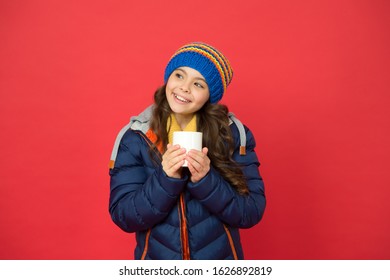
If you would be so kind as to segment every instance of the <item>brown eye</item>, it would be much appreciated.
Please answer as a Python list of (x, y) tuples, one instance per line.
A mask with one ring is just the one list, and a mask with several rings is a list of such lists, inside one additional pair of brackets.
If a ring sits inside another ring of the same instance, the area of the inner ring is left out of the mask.
[(177, 78), (182, 79), (183, 77), (180, 73), (176, 73), (175, 75)]
[(203, 89), (204, 87), (201, 83), (197, 83), (196, 81), (195, 86)]

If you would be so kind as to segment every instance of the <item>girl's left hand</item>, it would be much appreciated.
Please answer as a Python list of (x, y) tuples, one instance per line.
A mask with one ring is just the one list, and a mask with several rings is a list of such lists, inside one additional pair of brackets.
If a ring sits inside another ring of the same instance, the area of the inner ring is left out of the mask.
[(188, 167), (191, 174), (191, 180), (194, 184), (195, 183), (199, 181), (209, 172), (210, 168), (210, 160), (208, 156), (207, 157), (208, 150), (209, 149), (205, 147), (200, 151), (194, 150), (190, 150), (187, 155), (186, 159), (188, 163)]

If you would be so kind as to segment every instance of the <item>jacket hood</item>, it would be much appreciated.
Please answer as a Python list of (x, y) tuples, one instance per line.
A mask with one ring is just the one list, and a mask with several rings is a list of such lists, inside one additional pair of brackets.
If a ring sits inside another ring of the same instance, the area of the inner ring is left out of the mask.
[(150, 121), (152, 114), (154, 105), (151, 105), (148, 107), (141, 113), (137, 116), (134, 116), (130, 118), (129, 128), (136, 130), (142, 131), (144, 134), (149, 130), (150, 126)]

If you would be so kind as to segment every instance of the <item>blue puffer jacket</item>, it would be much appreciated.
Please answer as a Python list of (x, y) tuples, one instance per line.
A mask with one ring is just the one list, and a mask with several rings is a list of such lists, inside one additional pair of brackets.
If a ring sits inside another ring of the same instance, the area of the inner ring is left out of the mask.
[[(263, 182), (258, 170), (259, 162), (255, 153), (255, 141), (251, 132), (245, 127), (232, 122), (231, 127), (236, 147), (233, 158), (243, 166), (243, 171), (247, 179), (250, 192), (247, 196), (239, 195), (224, 179), (215, 169), (211, 168), (210, 172), (200, 181), (196, 183), (191, 182), (188, 175), (181, 179), (168, 178), (162, 168), (161, 163), (155, 163), (150, 156), (149, 147), (154, 138), (148, 127), (151, 108), (150, 106), (144, 113), (137, 117), (133, 118), (130, 124), (122, 130), (114, 147), (110, 172), (111, 176), (109, 210), (113, 220), (121, 229), (127, 232), (136, 232), (137, 245), (135, 251), (135, 259), (244, 259), (239, 233), (239, 228), (249, 228), (258, 223), (262, 217), (265, 207), (265, 199)], [(246, 141), (246, 155), (240, 155), (240, 146)]]

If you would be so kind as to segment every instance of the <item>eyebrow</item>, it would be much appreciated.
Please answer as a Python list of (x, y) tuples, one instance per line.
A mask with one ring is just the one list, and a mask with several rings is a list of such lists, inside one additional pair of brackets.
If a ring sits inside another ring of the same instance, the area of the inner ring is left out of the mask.
[[(206, 80), (202, 77), (196, 77), (196, 79), (201, 80), (205, 82), (207, 84)], [(188, 74), (185, 70), (179, 67), (180, 68), (175, 69), (177, 70), (181, 70), (179, 71), (186, 73), (184, 74)]]

